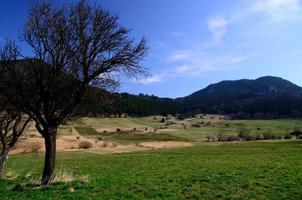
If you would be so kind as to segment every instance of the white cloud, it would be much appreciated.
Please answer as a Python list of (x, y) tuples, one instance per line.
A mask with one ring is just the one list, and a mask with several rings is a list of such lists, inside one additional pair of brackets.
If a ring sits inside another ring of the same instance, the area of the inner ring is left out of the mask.
[(233, 23), (237, 22), (241, 20), (246, 20), (255, 16), (262, 14), (266, 15), (266, 20), (264, 17), (260, 22), (259, 20), (260, 23), (271, 22), (278, 22), (286, 20), (292, 18), (299, 18), (301, 15), (301, 4), (300, 0), (258, 0), (254, 1), (247, 1), (248, 3), (239, 5), (241, 7), (231, 11), (231, 13), (237, 13), (229, 15), (229, 22), (233, 22)]
[(157, 46), (163, 48), (167, 47), (169, 46), (165, 43), (160, 41), (157, 41), (156, 44)]
[(212, 17), (207, 20), (208, 30), (212, 33), (213, 37), (214, 43), (220, 43), (221, 41), (224, 37), (227, 32), (228, 25), (228, 21), (221, 15), (217, 15), (219, 16)]
[(176, 72), (179, 74), (177, 75), (194, 76), (200, 76), (202, 73), (217, 70), (213, 67), (212, 67), (208, 64), (205, 64), (201, 65), (184, 65), (177, 67), (176, 68)]
[(298, 0), (257, 0), (251, 5), (250, 9), (252, 14), (255, 14), (261, 12), (267, 14), (269, 17), (268, 21), (269, 20), (273, 22), (278, 22), (292, 18), (295, 18), (296, 16), (300, 16), (301, 8), (300, 1)]
[(300, 4), (299, 0), (256, 0), (252, 6), (252, 10), (262, 12), (273, 12), (277, 10), (284, 9), (296, 10), (300, 8)]
[(172, 36), (176, 37), (180, 37), (183, 36), (183, 32), (179, 31), (173, 31), (172, 34)]
[(178, 61), (183, 60), (189, 57), (188, 53), (185, 51), (177, 51), (173, 52), (168, 56), (168, 60), (173, 61)]
[(230, 70), (237, 67), (245, 61), (251, 58), (253, 56), (240, 56), (232, 55), (212, 56), (214, 55), (201, 56), (193, 55), (193, 54), (186, 60), (186, 64), (182, 65), (179, 66), (175, 68), (173, 73), (179, 74), (177, 75), (180, 76), (200, 76), (207, 72), (226, 70)]
[(161, 75), (153, 75), (149, 77), (143, 79), (133, 80), (137, 83), (138, 83), (146, 85), (153, 83), (161, 82), (163, 77), (163, 74), (159, 74)]

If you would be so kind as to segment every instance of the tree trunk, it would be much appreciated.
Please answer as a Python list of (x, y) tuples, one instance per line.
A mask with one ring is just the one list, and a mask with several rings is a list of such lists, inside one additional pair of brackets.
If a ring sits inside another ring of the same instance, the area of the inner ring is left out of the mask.
[(7, 158), (8, 150), (4, 149), (1, 156), (0, 157), (0, 177), (1, 179), (5, 177), (5, 166)]
[(46, 134), (44, 138), (45, 142), (45, 150), (46, 150), (45, 154), (45, 158), (43, 174), (42, 179), (42, 185), (46, 185), (50, 183), (53, 180), (55, 171), (56, 152), (56, 140), (57, 128), (50, 128), (52, 129), (48, 129), (48, 133)]

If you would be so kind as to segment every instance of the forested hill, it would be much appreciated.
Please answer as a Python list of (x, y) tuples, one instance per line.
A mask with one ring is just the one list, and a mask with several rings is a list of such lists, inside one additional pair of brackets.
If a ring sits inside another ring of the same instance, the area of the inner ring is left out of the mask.
[(274, 117), (298, 117), (302, 116), (302, 88), (284, 79), (276, 77), (267, 76), (252, 80), (248, 80), (246, 79), (234, 81), (223, 81), (209, 86), (186, 97), (177, 99), (175, 100), (183, 105), (183, 112), (203, 112), (214, 113), (235, 114), (239, 117), (271, 118)]
[(189, 115), (197, 113), (216, 113), (232, 115), (237, 118), (269, 118), (292, 117), (302, 117), (302, 88), (284, 79), (276, 77), (267, 76), (252, 80), (245, 79), (234, 81), (223, 81), (209, 86), (188, 96), (182, 98), (172, 99), (146, 95), (133, 95), (125, 93), (115, 93), (111, 95), (106, 102), (97, 100), (93, 103), (86, 104), (82, 108), (82, 113), (103, 114), (109, 115), (112, 114), (120, 114), (125, 113), (136, 116), (163, 114), (187, 114)]

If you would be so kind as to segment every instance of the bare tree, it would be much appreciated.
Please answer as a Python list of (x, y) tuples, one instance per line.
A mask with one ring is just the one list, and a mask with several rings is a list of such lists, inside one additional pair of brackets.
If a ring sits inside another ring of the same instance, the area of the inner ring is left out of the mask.
[(12, 104), (32, 118), (35, 122), (37, 130), (44, 137), (46, 150), (42, 184), (47, 184), (53, 179), (55, 166), (57, 129), (59, 125), (73, 116), (91, 86), (109, 90), (118, 83), (115, 78), (116, 74), (125, 74), (129, 76), (135, 76), (141, 74), (146, 75), (146, 69), (139, 64), (147, 53), (146, 42), (144, 38), (137, 43), (129, 36), (129, 30), (119, 25), (118, 16), (97, 6), (91, 6), (85, 0), (81, 0), (76, 4), (69, 7), (54, 8), (50, 3), (35, 4), (30, 10), (22, 36), (23, 40), (31, 47), (35, 56), (20, 60), (21, 54), (17, 47), (10, 41), (2, 53), (2, 65), (6, 74), (2, 85), (5, 89), (7, 96), (11, 97)]
[(0, 109), (0, 143), (1, 141), (0, 148), (0, 178), (6, 177), (5, 176), (5, 166), (8, 156), (7, 156), (10, 150), (17, 142), (19, 138), (23, 133), (30, 121), (31, 121), (29, 117), (18, 111), (14, 109), (6, 107), (6, 110)]

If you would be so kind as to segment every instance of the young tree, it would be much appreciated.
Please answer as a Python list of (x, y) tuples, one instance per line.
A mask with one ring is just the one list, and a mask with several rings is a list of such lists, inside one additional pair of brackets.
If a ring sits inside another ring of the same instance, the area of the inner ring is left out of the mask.
[(135, 76), (141, 74), (146, 75), (146, 69), (139, 64), (147, 53), (146, 42), (144, 38), (137, 43), (129, 36), (129, 30), (119, 25), (117, 16), (97, 6), (91, 6), (85, 0), (81, 0), (76, 4), (69, 7), (54, 8), (50, 3), (37, 4), (30, 9), (23, 33), (22, 38), (32, 49), (35, 56), (20, 60), (20, 52), (14, 43), (8, 43), (2, 57), (2, 65), (5, 70), (5, 80), (2, 85), (5, 89), (7, 97), (11, 97), (12, 104), (32, 118), (35, 122), (37, 130), (44, 137), (46, 150), (42, 184), (48, 184), (54, 176), (56, 153), (56, 145), (57, 129), (59, 125), (73, 116), (85, 96), (89, 88), (93, 86), (104, 89), (112, 88), (118, 83), (114, 75), (123, 73), (129, 76)]
[(8, 156), (7, 156), (10, 150), (17, 142), (20, 136), (22, 135), (28, 124), (31, 121), (29, 117), (20, 112), (16, 110), (11, 108), (7, 108), (7, 106), (6, 105), (6, 110), (2, 109), (0, 109), (0, 143), (1, 141), (0, 148), (0, 178), (6, 177), (5, 176), (5, 166)]

